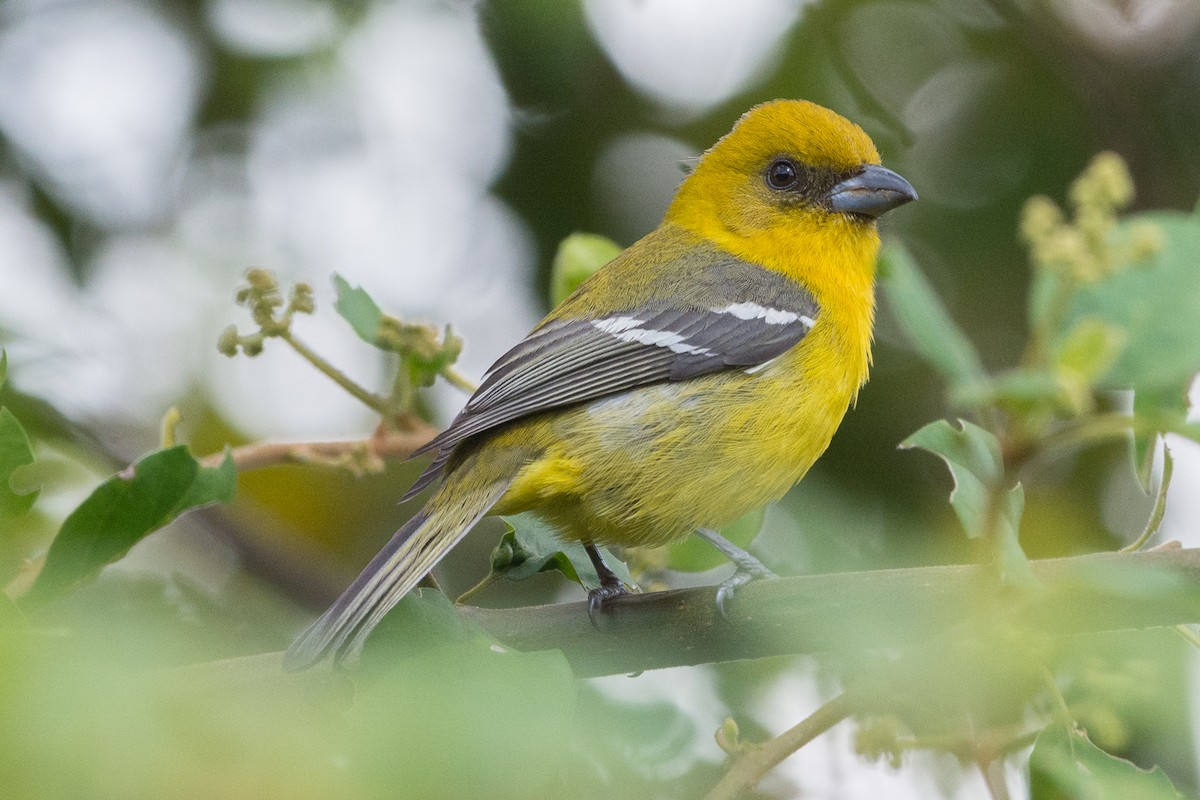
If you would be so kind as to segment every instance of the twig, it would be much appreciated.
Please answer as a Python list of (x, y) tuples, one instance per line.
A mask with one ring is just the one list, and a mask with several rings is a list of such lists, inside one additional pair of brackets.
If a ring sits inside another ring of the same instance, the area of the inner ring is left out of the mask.
[(478, 385), (451, 366), (446, 366), (440, 371), (441, 376), (451, 385), (469, 395), (474, 393), (478, 389)]
[(849, 716), (853, 710), (850, 696), (844, 692), (820, 707), (808, 717), (778, 736), (749, 749), (737, 759), (709, 794), (705, 800), (734, 800), (755, 787), (768, 772), (802, 747)]
[(295, 351), (316, 368), (365, 405), (385, 418), (391, 413), (386, 399), (362, 387), (292, 334), (290, 330), (286, 330), (278, 335), (291, 346)]
[[(368, 439), (294, 443), (284, 442), (260, 442), (238, 447), (228, 451), (239, 471), (248, 471), (281, 464), (298, 463), (319, 463), (343, 465), (355, 458), (367, 455), (386, 460), (406, 458), (436, 435), (437, 430), (414, 417), (403, 430), (383, 431)], [(200, 460), (204, 466), (215, 467), (224, 461), (226, 454), (222, 452), (209, 455)]]

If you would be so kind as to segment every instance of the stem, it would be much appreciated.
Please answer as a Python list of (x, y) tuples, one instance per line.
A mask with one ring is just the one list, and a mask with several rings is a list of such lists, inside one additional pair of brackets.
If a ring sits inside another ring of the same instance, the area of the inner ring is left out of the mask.
[(473, 394), (479, 386), (452, 367), (448, 366), (442, 369), (441, 374), (444, 379), (453, 386), (468, 394)]
[(1046, 436), (1035, 450), (1031, 451), (1023, 462), (1016, 465), (1018, 468), (1027, 469), (1042, 462), (1051, 461), (1063, 451), (1073, 451), (1089, 444), (1096, 444), (1113, 440), (1126, 436), (1144, 426), (1142, 422), (1132, 415), (1115, 412), (1089, 416), (1080, 422), (1068, 425)]
[(205, 467), (218, 467), (229, 454), (239, 471), (248, 471), (281, 464), (302, 463), (319, 463), (342, 465), (348, 458), (364, 451), (383, 459), (405, 459), (435, 435), (437, 430), (414, 418), (409, 428), (403, 431), (391, 431), (362, 440), (331, 441), (302, 443), (272, 442), (255, 443), (208, 455), (200, 460)]
[(301, 341), (288, 330), (279, 334), (295, 351), (316, 368), (365, 405), (382, 416), (388, 416), (389, 410), (386, 399), (369, 391), (359, 385)]
[(454, 601), (455, 605), (461, 605), (496, 582), (499, 576), (496, 572), (490, 572), (476, 584), (458, 596)]
[(851, 698), (844, 692), (822, 706), (796, 725), (779, 735), (749, 750), (735, 761), (705, 800), (734, 800), (755, 787), (766, 773), (821, 734), (848, 717), (853, 711)]
[(1076, 281), (1064, 270), (1060, 270), (1054, 277), (1055, 281), (1054, 292), (1049, 301), (1044, 312), (1031, 329), (1029, 343), (1020, 361), (1021, 366), (1030, 369), (1042, 369), (1048, 367), (1050, 339), (1061, 327), (1067, 316), (1070, 306), (1070, 302), (1076, 288)]
[(182, 418), (182, 414), (177, 406), (172, 406), (166, 413), (161, 422), (161, 444), (164, 449), (174, 446), (177, 442), (177, 429)]
[(1164, 442), (1164, 455), (1163, 472), (1155, 502), (1151, 515), (1142, 533), (1136, 540), (1119, 551), (1123, 553), (1135, 552), (1141, 549), (1158, 531), (1165, 513), (1166, 504), (1168, 491), (1173, 473), (1173, 459), (1169, 449)]
[(1009, 800), (1010, 797), (1004, 775), (1002, 759), (989, 762), (977, 762), (977, 766), (992, 800)]

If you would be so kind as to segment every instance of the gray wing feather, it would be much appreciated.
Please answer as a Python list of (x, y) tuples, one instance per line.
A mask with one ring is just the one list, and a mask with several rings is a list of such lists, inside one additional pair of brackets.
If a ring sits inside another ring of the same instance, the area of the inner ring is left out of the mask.
[(726, 369), (755, 367), (776, 358), (800, 342), (820, 313), (814, 298), (794, 281), (730, 257), (707, 272), (706, 305), (692, 304), (682, 308), (665, 300), (588, 319), (554, 320), (542, 325), (495, 363), (474, 395), (448, 428), (417, 452), (438, 451), (438, 455), (406, 496), (407, 500), (436, 479), (457, 445), (476, 435), (530, 415), (588, 401), (656, 383), (686, 380)]

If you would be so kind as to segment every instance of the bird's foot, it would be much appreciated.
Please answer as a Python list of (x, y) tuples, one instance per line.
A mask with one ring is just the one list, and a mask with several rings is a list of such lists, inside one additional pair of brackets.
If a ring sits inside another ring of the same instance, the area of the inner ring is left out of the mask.
[(621, 583), (615, 583), (601, 586), (588, 592), (587, 612), (593, 626), (597, 626), (597, 615), (602, 613), (607, 603), (616, 598), (629, 594), (629, 590)]
[(773, 572), (748, 553), (730, 542), (716, 532), (708, 529), (698, 529), (697, 534), (712, 544), (736, 565), (736, 571), (719, 585), (716, 598), (717, 609), (722, 618), (728, 620), (727, 604), (737, 590), (754, 580), (777, 577)]
[(716, 597), (716, 604), (718, 612), (723, 619), (730, 620), (726, 605), (738, 589), (755, 580), (777, 577), (774, 573), (751, 556), (749, 563), (738, 563), (736, 571), (719, 585)]
[(587, 612), (593, 627), (599, 628), (597, 615), (603, 611), (605, 604), (614, 599), (630, 593), (619, 577), (605, 564), (601, 555), (595, 545), (587, 544), (585, 548), (601, 582), (600, 587), (589, 590)]

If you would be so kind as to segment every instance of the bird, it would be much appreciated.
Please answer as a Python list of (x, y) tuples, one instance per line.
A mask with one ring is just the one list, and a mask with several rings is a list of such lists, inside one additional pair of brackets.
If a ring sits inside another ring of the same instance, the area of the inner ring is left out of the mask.
[(374, 627), (484, 515), (532, 512), (555, 528), (562, 540), (583, 542), (602, 582), (589, 593), (589, 614), (599, 611), (628, 590), (602, 559), (598, 546), (660, 546), (697, 532), (732, 559), (737, 569), (720, 587), (720, 607), (735, 589), (770, 572), (751, 556), (719, 536), (716, 529), (783, 496), (821, 456), (869, 376), (879, 216), (918, 198), (910, 182), (881, 165), (878, 150), (862, 128), (826, 107), (804, 100), (775, 100), (752, 107), (701, 157), (679, 186), (659, 226), (601, 267), (494, 364), (451, 425), (416, 452), (434, 456), (405, 499), (439, 483), (420, 512), (404, 524), (330, 608), (298, 637), (284, 656), (285, 670), (305, 669), (331, 655), (336, 664), (354, 664)]

